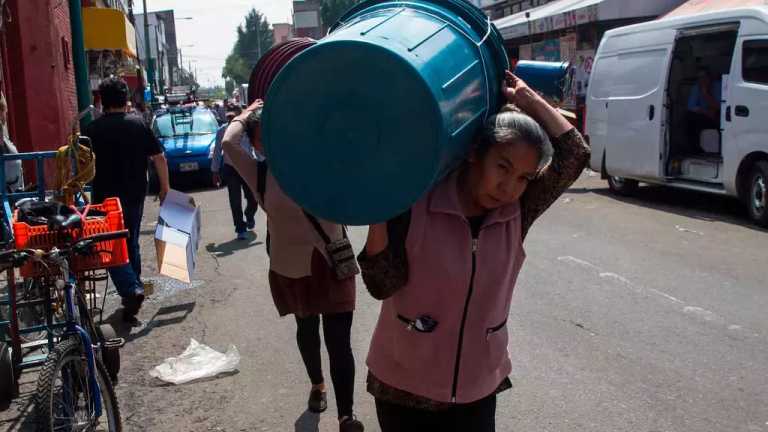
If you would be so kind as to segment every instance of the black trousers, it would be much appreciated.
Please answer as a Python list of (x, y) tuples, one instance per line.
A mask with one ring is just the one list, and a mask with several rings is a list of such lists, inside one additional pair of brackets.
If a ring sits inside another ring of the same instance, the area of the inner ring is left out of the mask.
[[(223, 164), (222, 171), (222, 176), (228, 190), (230, 207), (236, 232), (241, 233), (246, 231), (249, 224), (253, 224), (258, 207), (258, 204), (252, 192), (246, 184), (235, 168), (227, 164)], [(245, 195), (246, 207), (243, 212), (242, 203), (243, 194)]]
[[(353, 415), (353, 402), (355, 371), (355, 364), (350, 342), (353, 311), (343, 313), (322, 315), (324, 338), (330, 361), (330, 369), (337, 405), (339, 418)], [(321, 359), (321, 343), (319, 330), (320, 324), (320, 317), (316, 316), (301, 318), (296, 315), (297, 329), (297, 343), (310, 379), (313, 385), (318, 385), (324, 383)]]
[(455, 406), (446, 410), (436, 411), (430, 411), (417, 409), (382, 401), (377, 398), (376, 407), (379, 422), (382, 432), (495, 432), (496, 396), (492, 395), (477, 402)]

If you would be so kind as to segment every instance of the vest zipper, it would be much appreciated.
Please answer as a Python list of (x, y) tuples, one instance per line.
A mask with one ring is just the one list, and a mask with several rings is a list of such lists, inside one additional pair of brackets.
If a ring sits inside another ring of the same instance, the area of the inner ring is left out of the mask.
[(470, 283), (464, 306), (458, 342), (455, 364), (454, 377), (452, 389), (452, 396), (451, 400), (454, 404), (456, 401), (457, 390), (461, 359), (465, 327), (470, 303), (472, 297), (474, 286), (474, 281), (476, 270), (476, 254), (478, 250), (479, 242), (479, 238), (472, 238), (472, 265)]

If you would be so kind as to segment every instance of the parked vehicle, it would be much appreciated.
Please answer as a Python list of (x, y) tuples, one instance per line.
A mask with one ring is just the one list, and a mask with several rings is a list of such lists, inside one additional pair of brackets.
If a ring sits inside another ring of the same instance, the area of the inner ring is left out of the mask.
[[(612, 30), (605, 34), (596, 55), (588, 93), (586, 133), (593, 149), (591, 167), (607, 179), (611, 190), (619, 194), (631, 194), (641, 182), (737, 197), (746, 204), (750, 218), (759, 225), (768, 226), (768, 7), (752, 7), (718, 11), (705, 14), (659, 20)], [(721, 88), (706, 94), (720, 94), (718, 110), (711, 111), (712, 126), (691, 134), (690, 102), (703, 72), (710, 75), (713, 83), (721, 82)]]
[[(216, 133), (219, 125), (212, 111), (206, 108), (197, 106), (190, 106), (186, 107), (172, 107), (159, 113), (156, 117), (152, 127), (154, 131), (164, 148), (168, 163), (169, 172), (172, 180), (187, 176), (198, 176), (209, 182), (211, 178), (211, 163)], [(155, 183), (154, 173), (152, 173), (151, 183)]]

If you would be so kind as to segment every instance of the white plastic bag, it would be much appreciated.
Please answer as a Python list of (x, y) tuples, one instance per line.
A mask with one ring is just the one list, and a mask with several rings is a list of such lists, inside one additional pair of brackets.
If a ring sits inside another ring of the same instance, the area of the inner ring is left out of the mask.
[(219, 374), (236, 371), (241, 356), (234, 345), (230, 345), (226, 353), (220, 353), (205, 345), (199, 343), (194, 339), (190, 339), (190, 344), (180, 356), (168, 358), (149, 372), (152, 377), (177, 385), (200, 379), (214, 377)]

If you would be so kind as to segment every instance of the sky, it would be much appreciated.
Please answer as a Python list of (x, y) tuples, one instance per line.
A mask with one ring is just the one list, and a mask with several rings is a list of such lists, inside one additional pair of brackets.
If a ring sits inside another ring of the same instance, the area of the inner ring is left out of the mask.
[[(278, 23), (291, 22), (292, 0), (146, 0), (149, 11), (155, 11), (173, 9), (177, 19), (176, 23), (177, 43), (181, 50), (185, 67), (188, 67), (191, 60), (193, 71), (197, 66), (198, 81), (202, 86), (223, 85), (221, 73), (226, 57), (231, 51), (237, 36), (236, 27), (244, 21), (245, 16), (251, 8), (255, 8), (266, 16), (270, 23)], [(134, 2), (135, 13), (143, 13), (142, 2), (139, 0)], [(192, 17), (192, 20), (178, 20), (185, 17)]]

